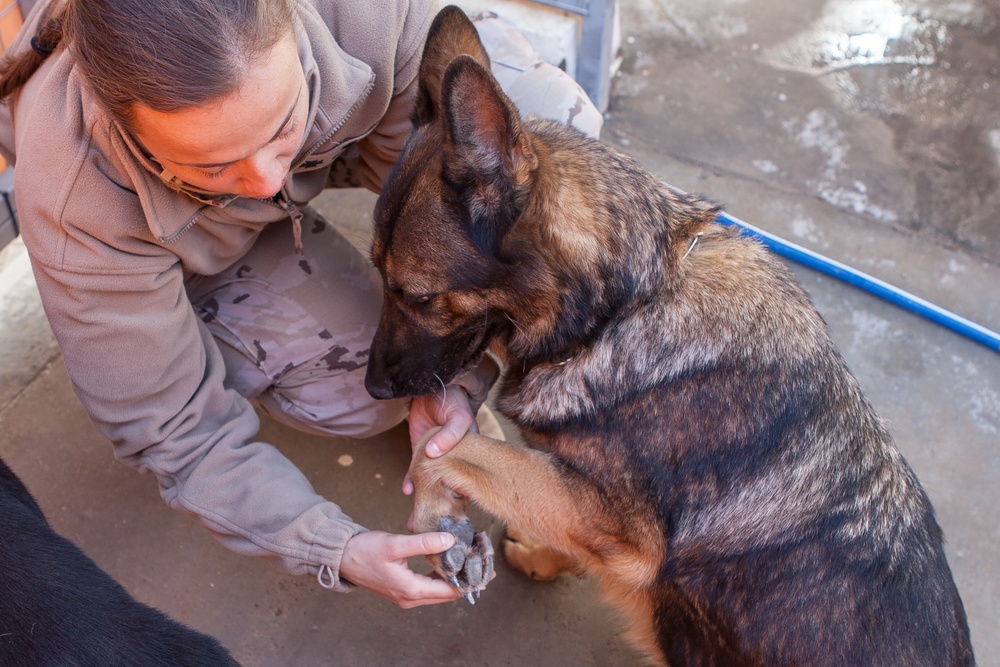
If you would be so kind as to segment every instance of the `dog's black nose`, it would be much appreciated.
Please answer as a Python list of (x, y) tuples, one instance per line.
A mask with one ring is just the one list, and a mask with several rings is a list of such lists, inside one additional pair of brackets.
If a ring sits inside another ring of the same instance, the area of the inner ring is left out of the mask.
[(374, 398), (384, 400), (394, 398), (394, 395), (391, 387), (384, 383), (375, 383), (366, 378), (365, 387), (369, 394)]
[(374, 377), (370, 366), (366, 374), (365, 383), (365, 387), (368, 392), (373, 398), (385, 400), (395, 398), (396, 394), (393, 383), (386, 377), (378, 378)]

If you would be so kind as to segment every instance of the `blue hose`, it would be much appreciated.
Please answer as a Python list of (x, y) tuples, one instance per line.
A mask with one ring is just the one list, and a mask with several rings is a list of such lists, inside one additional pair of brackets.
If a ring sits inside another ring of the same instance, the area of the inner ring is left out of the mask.
[(1000, 335), (982, 326), (885, 282), (807, 249), (789, 242), (724, 213), (720, 213), (716, 219), (720, 223), (741, 228), (745, 235), (757, 239), (778, 255), (785, 257), (871, 293), (984, 345), (1000, 353)]

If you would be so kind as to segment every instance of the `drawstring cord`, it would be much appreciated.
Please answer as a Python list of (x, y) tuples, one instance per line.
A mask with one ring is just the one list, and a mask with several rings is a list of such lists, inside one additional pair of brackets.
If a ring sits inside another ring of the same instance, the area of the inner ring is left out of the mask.
[(335, 579), (332, 568), (328, 565), (320, 565), (317, 576), (317, 580), (320, 586), (327, 590), (334, 588), (335, 584)]
[(301, 221), (303, 216), (300, 212), (296, 211), (297, 215), (292, 216), (294, 246), (296, 251), (302, 253), (303, 249), (302, 238), (302, 230)]

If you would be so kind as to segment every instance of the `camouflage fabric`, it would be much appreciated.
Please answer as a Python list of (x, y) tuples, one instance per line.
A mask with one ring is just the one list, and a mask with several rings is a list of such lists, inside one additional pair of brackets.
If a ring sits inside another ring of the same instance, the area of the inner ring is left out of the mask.
[(363, 385), (369, 346), (377, 324), (381, 305), (381, 285), (371, 264), (342, 236), (311, 208), (305, 207), (303, 223), (303, 254), (294, 253), (286, 225), (271, 225), (241, 260), (219, 275), (192, 277), (187, 286), (194, 308), (218, 342), (226, 363), (227, 385), (250, 399), (277, 421), (311, 433), (366, 438), (401, 423), (407, 413), (407, 401), (378, 401), (370, 397)]

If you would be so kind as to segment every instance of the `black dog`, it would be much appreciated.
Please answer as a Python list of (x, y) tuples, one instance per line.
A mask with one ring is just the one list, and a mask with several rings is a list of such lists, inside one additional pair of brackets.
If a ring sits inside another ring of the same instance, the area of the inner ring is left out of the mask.
[(131, 597), (126, 590), (101, 569), (76, 546), (53, 531), (28, 489), (0, 458), (0, 665), (7, 667), (42, 667), (70, 665), (81, 667), (239, 667), (237, 663), (215, 639), (192, 630)]

